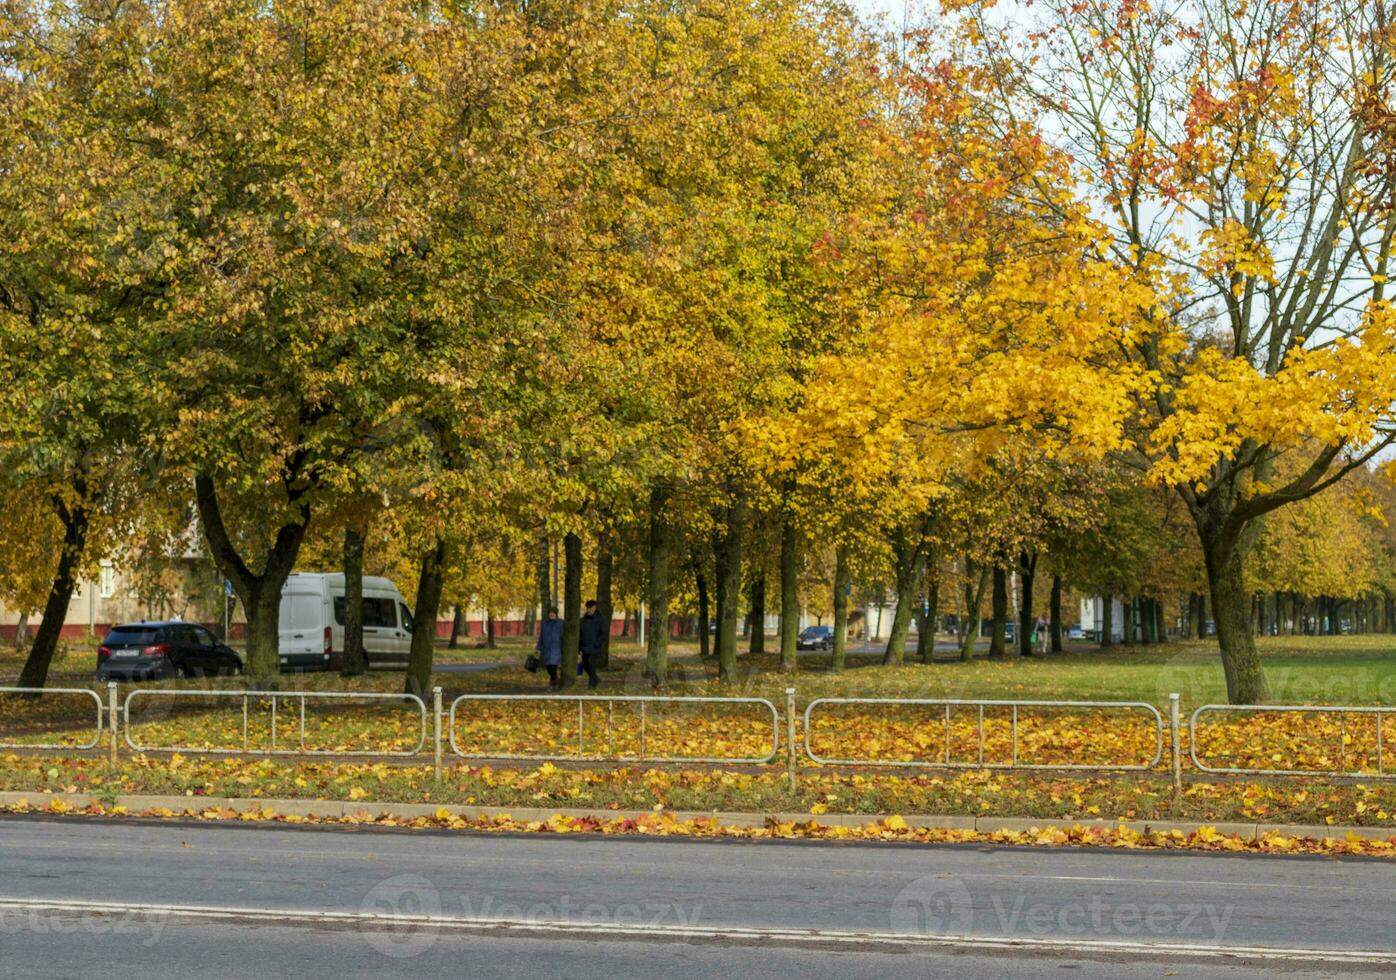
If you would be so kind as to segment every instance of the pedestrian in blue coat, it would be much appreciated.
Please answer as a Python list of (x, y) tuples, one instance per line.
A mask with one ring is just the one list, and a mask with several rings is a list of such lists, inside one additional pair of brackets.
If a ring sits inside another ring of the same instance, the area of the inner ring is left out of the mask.
[(554, 606), (549, 608), (546, 620), (541, 624), (536, 647), (536, 651), (549, 676), (548, 690), (557, 690), (559, 683), (559, 668), (562, 657), (562, 636), (563, 622), (558, 618), (558, 608)]

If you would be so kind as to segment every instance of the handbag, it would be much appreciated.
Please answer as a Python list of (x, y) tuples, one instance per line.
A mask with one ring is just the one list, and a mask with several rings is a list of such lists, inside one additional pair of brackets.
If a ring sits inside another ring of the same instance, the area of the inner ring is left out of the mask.
[(524, 661), (524, 669), (531, 673), (536, 673), (541, 665), (540, 658), (535, 654), (529, 654)]

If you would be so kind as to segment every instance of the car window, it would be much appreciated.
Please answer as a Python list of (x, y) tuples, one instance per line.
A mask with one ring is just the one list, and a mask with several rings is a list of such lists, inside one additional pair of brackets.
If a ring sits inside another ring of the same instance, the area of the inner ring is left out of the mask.
[(395, 628), (397, 624), (397, 619), (394, 607), (394, 601), (390, 598), (365, 598), (364, 603), (364, 625), (380, 628)]
[(216, 641), (212, 634), (207, 630), (202, 627), (192, 627), (194, 635), (195, 642), (202, 647), (211, 648), (216, 646)]
[(157, 628), (144, 626), (126, 626), (113, 628), (102, 641), (105, 646), (117, 645), (150, 644), (156, 642), (158, 632)]
[(410, 632), (413, 628), (413, 619), (411, 611), (402, 603), (398, 603), (398, 607), (402, 618), (402, 628)]

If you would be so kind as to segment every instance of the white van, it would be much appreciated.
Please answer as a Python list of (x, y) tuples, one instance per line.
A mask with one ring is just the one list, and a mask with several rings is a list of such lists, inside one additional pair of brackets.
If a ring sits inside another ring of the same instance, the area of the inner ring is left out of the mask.
[[(330, 664), (333, 653), (344, 650), (345, 590), (343, 573), (291, 573), (283, 587), (280, 609), (279, 636), (280, 665), (282, 670), (324, 669)], [(396, 586), (388, 578), (363, 576), (364, 648), (369, 665), (406, 664), (410, 649), (412, 616)]]

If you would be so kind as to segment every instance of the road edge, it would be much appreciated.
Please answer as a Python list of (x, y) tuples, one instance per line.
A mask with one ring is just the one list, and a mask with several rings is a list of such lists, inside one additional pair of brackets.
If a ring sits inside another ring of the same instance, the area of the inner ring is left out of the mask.
[[(133, 794), (103, 795), (78, 792), (0, 791), (0, 806), (30, 805), (52, 809), (55, 801), (64, 809), (81, 810), (97, 804), (109, 812), (118, 807), (134, 815), (142, 811), (229, 810), (239, 814), (272, 812), (278, 816), (337, 818), (361, 816), (409, 820), (446, 814), (468, 820), (496, 820), (506, 817), (521, 821), (547, 821), (556, 816), (576, 819), (635, 820), (662, 812), (680, 822), (703, 820), (734, 828), (761, 828), (773, 824), (814, 824), (821, 827), (860, 828), (893, 820), (892, 814), (839, 814), (825, 813), (623, 810), (540, 807), (505, 807), (474, 805), (314, 799)], [(1055, 818), (1020, 818), (961, 815), (896, 815), (910, 829), (959, 830), (980, 834), (1025, 833), (1056, 827), (1078, 827), (1090, 830), (1193, 835), (1207, 827), (1219, 834), (1255, 842), (1267, 836), (1321, 840), (1325, 839), (1390, 841), (1396, 837), (1396, 829), (1332, 825), (1300, 825), (1239, 822), (1144, 821)]]

